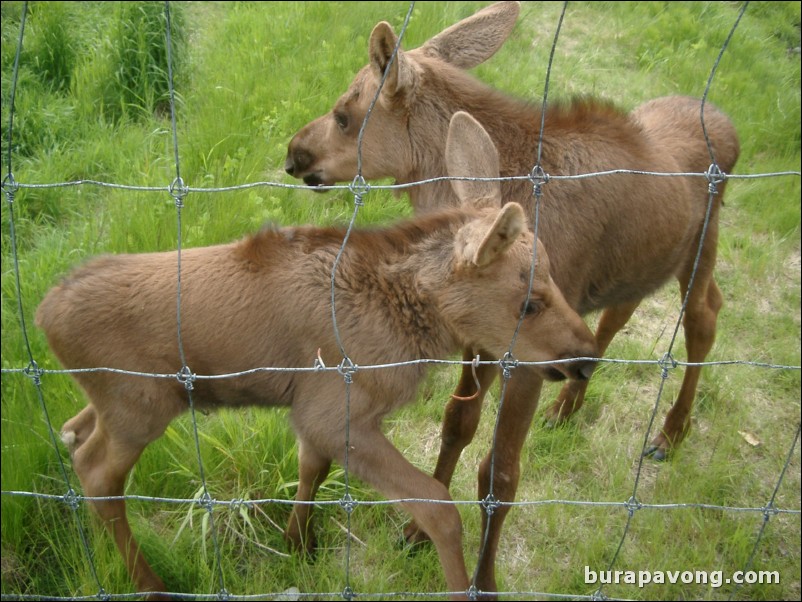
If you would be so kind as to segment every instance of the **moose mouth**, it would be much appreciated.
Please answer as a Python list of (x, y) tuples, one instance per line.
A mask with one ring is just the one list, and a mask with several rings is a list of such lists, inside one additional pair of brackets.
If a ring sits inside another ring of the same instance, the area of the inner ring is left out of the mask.
[(327, 192), (322, 187), (327, 185), (325, 181), (316, 173), (312, 173), (304, 176), (303, 180), (306, 185), (314, 189), (317, 193)]
[(567, 376), (561, 371), (554, 367), (546, 367), (543, 371), (543, 377), (547, 380), (553, 382), (558, 382), (562, 381), (567, 380)]

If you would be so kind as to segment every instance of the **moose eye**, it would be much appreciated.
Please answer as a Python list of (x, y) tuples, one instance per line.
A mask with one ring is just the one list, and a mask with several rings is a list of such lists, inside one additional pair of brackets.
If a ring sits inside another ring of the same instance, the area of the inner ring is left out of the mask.
[(540, 301), (530, 299), (524, 302), (521, 307), (521, 313), (527, 316), (535, 315), (541, 311), (542, 305)]
[(340, 112), (336, 112), (333, 116), (334, 120), (339, 129), (344, 131), (348, 127), (349, 123), (348, 115), (344, 113)]

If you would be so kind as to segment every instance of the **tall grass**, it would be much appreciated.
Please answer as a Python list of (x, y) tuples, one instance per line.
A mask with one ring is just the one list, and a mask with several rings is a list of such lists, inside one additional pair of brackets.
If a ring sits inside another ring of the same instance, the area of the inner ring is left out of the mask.
[[(162, 187), (159, 193), (84, 186), (19, 190), (13, 204), (21, 286), (17, 291), (9, 234), (10, 205), (2, 209), (2, 368), (29, 365), (16, 301), (20, 298), (32, 354), (42, 368), (58, 368), (31, 319), (46, 289), (84, 258), (101, 253), (175, 249), (177, 212), (166, 188), (176, 175), (166, 95), (163, 3), (77, 3), (31, 3), (17, 86), (12, 157), (14, 178), (23, 183), (67, 182), (82, 179)], [(297, 129), (329, 108), (367, 59), (367, 40), (373, 23), (387, 19), (398, 31), (409, 4), (388, 2), (176, 3), (171, 3), (178, 107), (178, 136), (182, 178), (193, 187), (221, 187), (260, 181), (290, 182), (282, 168), (287, 143)], [(627, 516), (623, 508), (567, 505), (552, 500), (625, 501), (632, 494), (644, 432), (660, 386), (660, 370), (650, 365), (603, 364), (591, 383), (587, 405), (565, 428), (549, 429), (536, 421), (524, 449), (519, 499), (540, 503), (513, 509), (506, 525), (497, 567), (502, 590), (586, 595), (597, 588), (584, 582), (584, 567), (606, 568), (615, 554)], [(691, 434), (668, 463), (644, 463), (637, 494), (642, 503), (762, 507), (771, 497), (800, 418), (800, 373), (738, 365), (705, 369)], [(551, 95), (598, 94), (629, 108), (656, 96), (679, 93), (700, 96), (739, 6), (734, 3), (569, 3), (551, 74)], [(717, 276), (726, 300), (711, 361), (737, 359), (796, 366), (800, 364), (800, 181), (798, 176), (730, 181), (724, 206)], [(745, 568), (780, 571), (780, 584), (714, 588), (695, 584), (606, 587), (606, 595), (642, 599), (800, 599), (800, 514), (772, 515), (755, 556), (752, 551), (764, 514), (692, 508), (638, 509), (614, 569), (736, 571)], [(709, 99), (732, 117), (742, 139), (739, 174), (800, 170), (800, 3), (752, 2), (714, 78)], [(78, 596), (132, 591), (116, 550), (83, 503), (77, 513), (92, 552), (83, 549), (74, 513), (62, 502), (2, 495), (2, 595)], [(338, 505), (319, 507), (319, 551), (314, 563), (286, 553), (281, 534), (288, 506), (247, 504), (214, 512), (226, 589), (237, 594), (286, 591), (341, 592), (345, 583), (346, 517)], [(296, 449), (284, 412), (249, 410), (199, 416), (202, 461), (213, 498), (227, 500), (291, 499), (297, 479)], [(345, 223), (354, 207), (348, 191), (320, 195), (274, 187), (257, 187), (217, 194), (190, 194), (183, 209), (183, 245), (196, 246), (233, 240), (268, 223)], [(195, 505), (130, 501), (128, 515), (149, 559), (173, 590), (205, 594), (219, 591), (207, 514)], [(397, 544), (406, 517), (389, 506), (360, 506), (353, 515), (348, 577), (357, 592), (438, 591), (444, 587), (435, 552), (425, 547), (413, 554)], [(2, 374), (2, 490), (65, 494), (60, 461), (77, 487), (65, 449), (54, 449), (35, 388), (24, 375)], [(493, 59), (475, 69), (477, 77), (511, 94), (538, 102), (561, 3), (524, 3), (514, 34)], [(126, 493), (192, 499), (201, 487), (191, 422), (184, 416), (146, 450), (129, 481)], [(416, 405), (400, 410), (387, 424), (388, 435), (415, 464), (430, 472), (437, 454), (442, 407), (457, 379), (454, 369), (433, 370)], [(680, 306), (676, 286), (670, 285), (642, 306), (606, 354), (613, 358), (658, 359), (666, 349)], [(486, 3), (417, 3), (404, 47), (412, 48)], [(476, 467), (489, 446), (498, 398), (492, 391), (475, 442), (466, 450), (451, 490), (455, 499), (474, 500)], [(10, 89), (22, 3), (3, 2), (2, 7), (2, 149), (6, 161)], [(46, 374), (42, 379), (43, 401), (55, 429), (85, 405), (84, 397), (67, 376)], [(373, 189), (359, 213), (360, 224), (388, 223), (410, 213), (404, 197)], [(797, 446), (775, 504), (781, 509), (800, 510), (800, 454)], [(480, 544), (480, 510), (461, 505), (470, 571)], [(343, 473), (335, 469), (319, 497), (332, 502), (343, 495)], [(679, 388), (678, 374), (670, 373), (657, 420)], [(373, 491), (353, 482), (358, 499), (380, 500)], [(544, 403), (557, 392), (547, 387)]]

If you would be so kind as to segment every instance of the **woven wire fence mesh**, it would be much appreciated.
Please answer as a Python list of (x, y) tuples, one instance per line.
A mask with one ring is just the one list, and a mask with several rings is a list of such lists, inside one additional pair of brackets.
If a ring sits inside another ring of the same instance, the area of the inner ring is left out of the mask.
[[(215, 499), (207, 482), (202, 455), (203, 439), (193, 401), (193, 384), (205, 380), (240, 377), (260, 371), (284, 372), (332, 372), (342, 375), (347, 405), (349, 387), (360, 371), (390, 369), (405, 365), (470, 366), (468, 362), (435, 358), (411, 359), (406, 362), (371, 366), (353, 364), (339, 334), (336, 288), (337, 260), (332, 267), (331, 300), (332, 326), (343, 356), (339, 366), (325, 366), (322, 361), (293, 368), (261, 366), (226, 375), (195, 374), (187, 364), (181, 337), (181, 256), (184, 227), (182, 217), (187, 198), (194, 194), (221, 193), (257, 187), (305, 188), (276, 182), (259, 182), (219, 188), (188, 186), (182, 177), (180, 143), (176, 121), (175, 96), (170, 72), (172, 156), (174, 175), (169, 184), (155, 187), (87, 180), (36, 183), (18, 182), (13, 178), (13, 127), (9, 127), (7, 170), (2, 184), (8, 206), (13, 269), (5, 268), (21, 291), (21, 275), (16, 261), (18, 245), (14, 217), (14, 203), (23, 191), (40, 188), (99, 187), (167, 195), (173, 200), (177, 225), (176, 248), (178, 252), (176, 310), (178, 353), (182, 368), (175, 374), (137, 373), (101, 367), (89, 368), (85, 371), (111, 372), (179, 382), (185, 387), (197, 457), (198, 494), (192, 499), (145, 495), (124, 495), (124, 500), (192, 505), (201, 509), (209, 523), (211, 562), (215, 567), (217, 590), (207, 593), (192, 592), (171, 594), (178, 599), (226, 599), (303, 598), (406, 598), (421, 596), (444, 597), (450, 592), (365, 592), (356, 590), (352, 584), (351, 515), (361, 507), (380, 506), (415, 500), (361, 500), (350, 487), (348, 465), (349, 441), (345, 440), (344, 491), (339, 499), (316, 501), (318, 505), (340, 507), (344, 513), (346, 530), (342, 589), (326, 592), (287, 591), (248, 593), (229, 591), (223, 571), (215, 519), (221, 509), (252, 508), (269, 504), (290, 505), (292, 500), (277, 498), (253, 499)], [(753, 549), (744, 567), (731, 567), (748, 575), (771, 519), (778, 515), (800, 516), (799, 509), (779, 507), (774, 500), (797, 450), (800, 424), (788, 432), (788, 453), (776, 477), (776, 485), (770, 498), (758, 500), (751, 506), (699, 503), (648, 503), (640, 501), (639, 488), (645, 459), (639, 456), (628, 499), (611, 501), (558, 499), (500, 502), (491, 495), (482, 500), (455, 500), (452, 504), (475, 506), (490, 515), (501, 504), (523, 509), (549, 505), (617, 508), (623, 512), (620, 536), (606, 566), (608, 574), (620, 566), (619, 554), (630, 536), (630, 528), (641, 510), (704, 509), (725, 513), (753, 513), (764, 518), (754, 537)], [(21, 330), (30, 361), (24, 366), (3, 367), (4, 378), (25, 377), (33, 387), (58, 460), (58, 471), (63, 481), (64, 494), (56, 495), (25, 491), (1, 491), (4, 496), (25, 497), (65, 504), (75, 523), (75, 533), (81, 541), (99, 593), (79, 599), (127, 599), (135, 595), (109, 592), (95, 569), (91, 538), (81, 510), (88, 499), (73, 488), (74, 478), (64, 458), (48, 412), (46, 376), (79, 371), (41, 369), (30, 347), (22, 304), (31, 301), (18, 297)], [(625, 169), (569, 176), (541, 173), (539, 153), (531, 173), (508, 179), (531, 181), (537, 202), (546, 183), (627, 173), (650, 177), (704, 177), (710, 185), (710, 205), (717, 193), (716, 186), (724, 180), (755, 179), (771, 177), (800, 177), (795, 171), (738, 175), (720, 173), (712, 152), (710, 170), (695, 174), (640, 172)], [(674, 349), (682, 322), (684, 303), (675, 322), (674, 334), (660, 360), (604, 358), (602, 363), (657, 366), (661, 379), (641, 448), (646, 449), (657, 428), (654, 422), (659, 413), (663, 386), (674, 368), (698, 365), (674, 359)], [(445, 179), (429, 180), (400, 186), (368, 184), (363, 177), (360, 151), (357, 175), (350, 186), (322, 187), (347, 190), (354, 195), (353, 212), (341, 249), (345, 250), (365, 197), (373, 190), (391, 189), (402, 192), (408, 187)], [(605, 582), (599, 581), (598, 589), (589, 595), (521, 590), (499, 592), (512, 596), (591, 599), (606, 599)], [(504, 375), (498, 405), (504, 404), (506, 382), (513, 377), (516, 366), (536, 364), (514, 359), (514, 334), (508, 356), (484, 363), (498, 365)], [(705, 362), (703, 366), (743, 366), (768, 370), (797, 371), (798, 367), (748, 359)], [(168, 67), (172, 70), (170, 31), (170, 2), (165, 3)], [(712, 68), (699, 111), (704, 126), (704, 98), (715, 79), (718, 60)], [(41, 594), (4, 594), (2, 599), (37, 599)], [(416, 3), (411, 3), (399, 36), (400, 44)], [(549, 63), (543, 99), (544, 109), (548, 102)], [(559, 44), (559, 23), (553, 40), (552, 57)], [(724, 54), (737, 25), (737, 20), (720, 53)], [(76, 599), (74, 595), (55, 596), (48, 594), (48, 599)], [(482, 593), (474, 589), (467, 591), (469, 598)], [(24, 19), (20, 34), (20, 48), (24, 37)], [(746, 2), (737, 19), (749, 8)], [(9, 101), (13, 115), (14, 93)], [(370, 119), (370, 110), (362, 128)]]

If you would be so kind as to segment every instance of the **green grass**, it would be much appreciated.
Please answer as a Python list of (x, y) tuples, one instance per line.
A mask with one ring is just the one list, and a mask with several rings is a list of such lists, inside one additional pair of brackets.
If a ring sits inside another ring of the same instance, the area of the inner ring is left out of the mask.
[[(408, 10), (407, 3), (178, 3), (172, 2), (181, 176), (192, 187), (221, 187), (260, 181), (291, 182), (282, 169), (288, 141), (301, 126), (329, 109), (367, 58), (367, 38), (374, 23), (387, 19), (398, 31)], [(30, 5), (15, 104), (13, 173), (22, 184), (86, 179), (166, 189), (176, 174), (165, 91), (161, 3), (36, 3)], [(591, 384), (587, 404), (565, 428), (549, 429), (536, 420), (523, 451), (519, 500), (543, 502), (514, 509), (506, 524), (497, 566), (501, 590), (591, 595), (583, 570), (606, 570), (622, 537), (628, 513), (622, 507), (565, 505), (551, 500), (625, 502), (632, 494), (644, 432), (660, 387), (660, 370), (652, 365), (603, 364)], [(704, 504), (739, 507), (764, 507), (773, 492), (800, 419), (800, 372), (736, 365), (704, 370), (691, 434), (669, 463), (644, 462), (636, 495), (643, 504)], [(740, 6), (734, 2), (569, 3), (550, 80), (550, 98), (593, 93), (630, 108), (656, 96), (678, 93), (700, 96)], [(98, 253), (170, 250), (176, 245), (176, 211), (169, 194), (87, 186), (19, 190), (13, 203), (22, 290), (15, 286), (8, 202), (2, 208), (2, 368), (19, 369), (29, 364), (16, 301), (20, 297), (32, 354), (41, 368), (58, 368), (31, 316), (47, 289), (73, 266)], [(723, 211), (717, 277), (726, 299), (711, 360), (745, 360), (795, 366), (800, 364), (800, 178), (779, 177), (730, 181)], [(743, 143), (737, 174), (800, 170), (800, 3), (753, 2), (749, 6), (713, 81), (709, 99), (732, 117)], [(725, 578), (746, 567), (780, 572), (780, 585), (746, 585), (733, 593), (736, 600), (800, 599), (800, 514), (773, 515), (752, 558), (763, 514), (680, 507), (636, 510), (614, 570), (721, 570)], [(132, 592), (117, 551), (83, 503), (77, 512), (94, 561), (91, 568), (72, 512), (59, 501), (2, 495), (2, 595), (70, 596)], [(287, 553), (281, 535), (289, 506), (262, 503), (214, 511), (225, 585), (234, 595), (284, 591), (341, 592), (346, 584), (346, 514), (335, 504), (318, 507), (319, 551), (314, 563)], [(211, 495), (220, 500), (292, 499), (297, 478), (296, 448), (284, 413), (251, 410), (199, 416), (201, 455)], [(347, 223), (354, 203), (347, 190), (324, 195), (263, 186), (216, 194), (190, 194), (182, 211), (183, 243), (191, 247), (234, 240), (266, 223)], [(209, 519), (193, 504), (131, 501), (131, 523), (152, 564), (174, 591), (208, 594), (219, 590)], [(348, 577), (356, 592), (442, 591), (444, 583), (435, 551), (426, 547), (414, 554), (397, 545), (406, 517), (390, 505), (360, 506), (353, 514)], [(35, 387), (19, 373), (2, 374), (2, 490), (65, 494), (59, 459), (70, 465), (65, 449), (54, 450)], [(516, 30), (496, 56), (474, 70), (479, 78), (510, 94), (539, 101), (561, 3), (524, 3)], [(200, 489), (192, 423), (184, 416), (147, 450), (131, 475), (126, 493), (191, 499)], [(390, 418), (385, 429), (406, 456), (427, 472), (435, 465), (443, 405), (457, 380), (455, 369), (433, 369), (418, 402)], [(606, 355), (613, 358), (658, 359), (667, 349), (681, 303), (673, 283), (644, 303)], [(417, 3), (404, 45), (409, 49), (486, 4), (477, 2)], [(477, 465), (489, 447), (498, 398), (493, 388), (476, 441), (466, 449), (451, 490), (455, 499), (474, 500)], [(3, 2), (2, 7), (2, 157), (5, 170), (10, 89), (22, 2)], [(607, 596), (641, 599), (716, 599), (730, 597), (734, 587), (679, 584), (605, 587)], [(67, 376), (45, 374), (41, 382), (44, 401), (55, 430), (85, 404), (83, 396)], [(373, 190), (359, 214), (359, 224), (388, 223), (411, 213), (403, 197)], [(779, 508), (800, 511), (800, 453), (798, 445), (775, 502)], [(475, 506), (461, 506), (469, 571), (473, 571), (480, 540), (480, 512)], [(659, 422), (679, 388), (680, 371), (670, 371), (656, 416)], [(318, 498), (329, 503), (343, 496), (344, 473), (335, 470)], [(352, 481), (358, 499), (381, 500), (372, 490)], [(681, 332), (674, 355), (685, 358)], [(544, 405), (558, 389), (544, 389)]]

